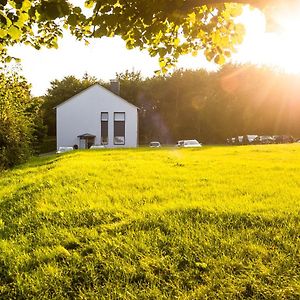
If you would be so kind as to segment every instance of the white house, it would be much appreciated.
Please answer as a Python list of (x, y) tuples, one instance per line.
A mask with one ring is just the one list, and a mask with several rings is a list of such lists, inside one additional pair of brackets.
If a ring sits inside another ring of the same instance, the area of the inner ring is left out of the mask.
[(88, 88), (67, 100), (56, 107), (57, 148), (65, 146), (72, 146), (77, 145), (80, 149), (84, 149), (88, 148), (92, 145), (104, 145), (109, 148), (122, 147), (136, 147), (138, 143), (138, 108), (125, 100), (119, 96), (96, 83)]

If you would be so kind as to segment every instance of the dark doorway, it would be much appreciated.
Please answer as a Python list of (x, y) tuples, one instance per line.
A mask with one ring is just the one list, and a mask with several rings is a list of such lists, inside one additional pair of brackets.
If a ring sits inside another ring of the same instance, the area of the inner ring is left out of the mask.
[(78, 138), (80, 139), (79, 148), (84, 149), (88, 149), (93, 145), (95, 144), (95, 137), (97, 136), (90, 134), (86, 133), (86, 134), (79, 135)]

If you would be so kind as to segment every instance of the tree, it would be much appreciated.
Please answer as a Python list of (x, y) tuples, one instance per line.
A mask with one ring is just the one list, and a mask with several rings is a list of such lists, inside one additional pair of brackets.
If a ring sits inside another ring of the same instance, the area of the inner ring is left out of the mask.
[(19, 76), (15, 73), (11, 74), (6, 74), (2, 73), (0, 76), (0, 168), (13, 166), (26, 160), (32, 152), (32, 144), (34, 143), (36, 130), (39, 128), (38, 125), (39, 120), (38, 115), (39, 108), (40, 106), (35, 99), (30, 97), (30, 88), (25, 79)]
[(198, 51), (203, 50), (208, 60), (213, 60), (222, 65), (234, 50), (236, 45), (242, 42), (244, 27), (234, 19), (242, 13), (242, 4), (248, 3), (257, 6), (281, 2), (280, 0), (227, 0), (226, 2), (214, 0), (108, 0), (85, 0), (86, 9), (92, 11), (85, 14), (81, 8), (74, 6), (68, 0), (0, 0), (0, 36), (1, 44), (0, 53), (2, 60), (10, 61), (11, 57), (7, 56), (7, 47), (19, 43), (29, 44), (38, 49), (42, 46), (57, 48), (57, 39), (63, 35), (63, 28), (67, 29), (80, 40), (88, 42), (88, 38), (97, 38), (117, 35), (122, 37), (129, 49), (134, 48), (147, 49), (150, 55), (159, 57), (160, 66), (163, 72), (175, 64), (179, 56), (188, 53), (197, 54)]
[(82, 79), (78, 79), (74, 76), (67, 76), (60, 80), (55, 80), (50, 83), (50, 87), (47, 91), (46, 95), (42, 97), (44, 101), (43, 106), (44, 123), (48, 126), (48, 135), (54, 136), (56, 132), (56, 123), (55, 106), (56, 106), (88, 87), (98, 81), (96, 78), (85, 74)]
[(119, 81), (120, 83), (120, 96), (125, 99), (131, 103), (135, 105), (137, 105), (136, 101), (137, 101), (139, 93), (141, 92), (140, 87), (141, 87), (141, 83), (143, 79), (140, 71), (138, 72), (126, 70), (125, 72), (121, 73), (116, 73), (116, 77)]
[(32, 137), (33, 135), (32, 144), (32, 151), (35, 153), (40, 153), (41, 147), (42, 144), (47, 133), (47, 127), (44, 123), (44, 119), (43, 108), (44, 101), (42, 97), (33, 97), (32, 100), (30, 107), (27, 110), (28, 113), (29, 111), (32, 117)]
[[(177, 142), (175, 140), (196, 138), (205, 143), (224, 143), (227, 138), (252, 134), (265, 135), (292, 135), (300, 138), (300, 126), (299, 122), (300, 114), (300, 96), (299, 75), (292, 75), (276, 72), (270, 68), (265, 68), (249, 65), (240, 66), (236, 65), (226, 65), (217, 72), (209, 73), (203, 70), (194, 71), (188, 70), (178, 70), (169, 76), (158, 76), (142, 80), (137, 83), (129, 76), (120, 76), (125, 81), (121, 89), (123, 95), (133, 95), (127, 99), (139, 106), (139, 142), (145, 145), (152, 140), (158, 140), (164, 144)], [(243, 142), (236, 139), (238, 143)], [(129, 78), (126, 82), (124, 78)]]

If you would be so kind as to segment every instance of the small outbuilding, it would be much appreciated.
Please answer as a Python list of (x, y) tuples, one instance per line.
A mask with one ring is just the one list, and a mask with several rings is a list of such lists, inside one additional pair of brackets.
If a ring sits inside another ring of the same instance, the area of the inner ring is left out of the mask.
[[(88, 88), (55, 107), (56, 109), (57, 148), (71, 146), (76, 146), (80, 149), (87, 149), (94, 145), (103, 145), (108, 148), (123, 147), (137, 147), (138, 143), (138, 108), (125, 100), (118, 95), (107, 89), (96, 83)], [(117, 94), (119, 89), (114, 89)], [(112, 82), (116, 86), (116, 82)]]

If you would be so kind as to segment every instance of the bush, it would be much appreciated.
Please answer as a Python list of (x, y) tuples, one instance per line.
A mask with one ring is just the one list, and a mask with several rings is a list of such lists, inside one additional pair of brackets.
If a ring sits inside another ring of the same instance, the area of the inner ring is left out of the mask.
[(31, 98), (28, 84), (23, 77), (21, 77), (16, 74), (11, 74), (1, 73), (0, 76), (0, 168), (7, 168), (23, 162), (31, 155), (35, 129), (33, 124), (37, 123), (36, 113), (37, 109), (34, 99)]

